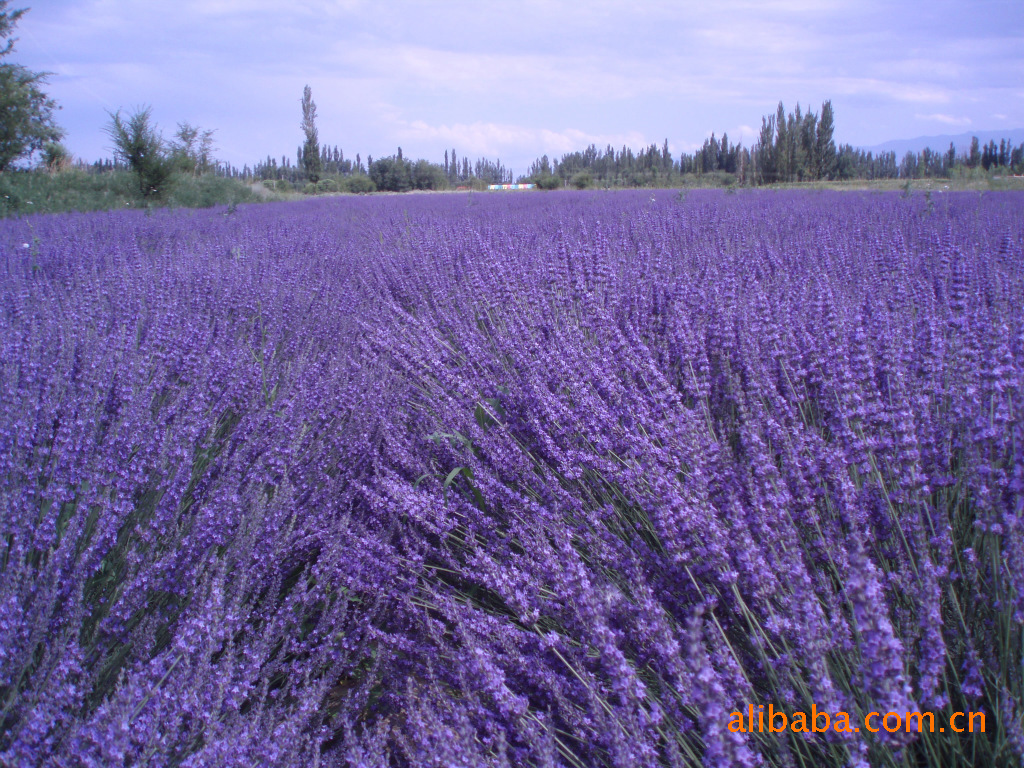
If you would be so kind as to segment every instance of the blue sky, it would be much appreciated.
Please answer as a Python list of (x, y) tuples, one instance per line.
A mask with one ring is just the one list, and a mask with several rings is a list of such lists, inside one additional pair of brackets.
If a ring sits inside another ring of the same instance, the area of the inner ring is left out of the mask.
[(300, 100), (305, 83), (312, 87), (321, 142), (341, 147), (347, 157), (392, 155), (400, 145), (405, 156), (442, 162), (444, 149), (454, 147), (460, 156), (498, 158), (518, 174), (543, 152), (553, 157), (589, 144), (640, 147), (667, 139), (673, 152), (692, 151), (713, 131), (750, 146), (762, 119), (782, 100), (788, 109), (833, 100), (837, 141), (866, 146), (897, 138), (1024, 126), (1024, 0), (882, 2), (878, 0), (719, 0), (715, 2), (590, 0), (403, 2), (350, 0), (53, 0), (37, 3), (20, 22), (12, 61), (53, 73), (47, 91), (63, 106), (58, 115), (70, 151), (88, 161), (112, 155), (104, 129), (109, 111), (151, 104), (156, 121), (168, 138), (181, 120), (216, 130), (217, 157), (239, 166), (270, 155), (294, 157), (302, 138)]

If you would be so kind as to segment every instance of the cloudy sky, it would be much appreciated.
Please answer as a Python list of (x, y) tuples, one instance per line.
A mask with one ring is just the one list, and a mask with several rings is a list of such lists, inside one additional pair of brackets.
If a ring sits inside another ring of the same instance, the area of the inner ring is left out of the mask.
[(88, 161), (112, 155), (103, 129), (110, 111), (148, 105), (167, 137), (181, 121), (216, 129), (217, 157), (239, 166), (272, 155), (293, 157), (302, 140), (300, 102), (304, 84), (312, 87), (321, 142), (341, 147), (347, 157), (392, 155), (400, 145), (405, 155), (441, 161), (446, 147), (464, 156), (497, 158), (520, 174), (541, 152), (556, 156), (591, 144), (640, 147), (667, 139), (674, 152), (694, 150), (712, 132), (751, 144), (762, 119), (782, 100), (788, 111), (798, 103), (818, 111), (824, 98), (833, 100), (837, 140), (863, 146), (898, 138), (1024, 127), (1024, 0), (699, 0), (552, 0), (408, 2), (376, 0), (42, 0), (20, 22), (12, 61), (52, 73), (48, 91), (63, 107), (58, 116), (70, 151)]

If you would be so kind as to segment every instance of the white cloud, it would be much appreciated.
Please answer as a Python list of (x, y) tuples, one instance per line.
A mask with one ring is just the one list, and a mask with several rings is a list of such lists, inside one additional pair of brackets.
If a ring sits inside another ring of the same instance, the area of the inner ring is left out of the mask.
[(886, 80), (875, 78), (862, 78), (840, 77), (830, 79), (835, 92), (846, 95), (869, 95), (884, 96), (894, 100), (915, 103), (947, 103), (952, 98), (946, 88), (921, 82), (903, 82)]
[(970, 126), (972, 123), (971, 119), (966, 117), (958, 117), (950, 115), (937, 113), (935, 114), (916, 114), (914, 118), (938, 122), (948, 125), (962, 127)]

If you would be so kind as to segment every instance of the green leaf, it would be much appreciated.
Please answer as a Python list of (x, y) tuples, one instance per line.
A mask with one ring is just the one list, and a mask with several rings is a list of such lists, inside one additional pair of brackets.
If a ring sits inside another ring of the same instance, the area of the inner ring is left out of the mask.
[(464, 470), (468, 472), (470, 471), (469, 468), (460, 466), (452, 470), (447, 476), (443, 484), (443, 488), (448, 488), (459, 474)]

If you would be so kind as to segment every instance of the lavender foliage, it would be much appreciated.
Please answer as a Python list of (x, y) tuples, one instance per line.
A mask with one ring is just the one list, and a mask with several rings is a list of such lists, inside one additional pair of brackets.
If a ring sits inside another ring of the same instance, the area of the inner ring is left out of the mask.
[[(885, 194), (766, 192), (675, 195), (626, 192), (319, 200), (221, 210), (48, 216), (0, 222), (0, 763), (14, 765), (581, 766), (1013, 765), (1024, 759), (1024, 418), (1024, 206), (1014, 193), (946, 194), (934, 201)], [(809, 735), (730, 732), (728, 713), (767, 703), (790, 710), (986, 712), (986, 734), (856, 732)]]

